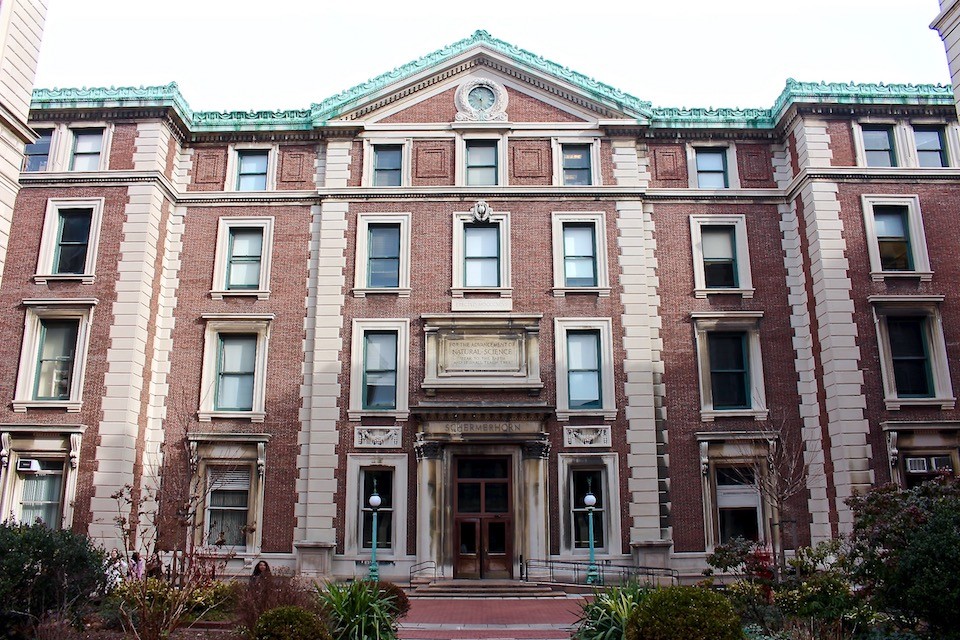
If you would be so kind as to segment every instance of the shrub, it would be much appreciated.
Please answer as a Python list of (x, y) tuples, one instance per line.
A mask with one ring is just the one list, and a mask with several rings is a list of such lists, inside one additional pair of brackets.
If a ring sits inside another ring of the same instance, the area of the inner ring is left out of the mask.
[(246, 584), (238, 583), (236, 612), (239, 626), (249, 633), (255, 628), (260, 618), (266, 611), (278, 608), (291, 606), (306, 609), (315, 608), (315, 601), (310, 590), (302, 582), (288, 574), (278, 571), (261, 577)]
[(396, 636), (396, 617), (392, 597), (380, 591), (378, 584), (363, 580), (358, 580), (348, 583), (328, 583), (325, 590), (317, 589), (318, 599), (323, 614), (330, 628), (334, 640), (394, 640)]
[(651, 591), (638, 583), (628, 583), (622, 586), (596, 592), (593, 601), (584, 603), (579, 621), (579, 627), (574, 636), (574, 640), (622, 640), (626, 623), (636, 607)]
[(744, 637), (739, 618), (725, 597), (700, 587), (674, 586), (654, 591), (641, 600), (628, 621), (625, 638), (629, 640), (740, 640)]
[(255, 640), (329, 640), (330, 636), (323, 624), (315, 614), (296, 606), (284, 606), (269, 610), (262, 615), (256, 625), (253, 635)]
[(385, 581), (381, 581), (376, 584), (386, 600), (395, 618), (399, 620), (405, 616), (410, 610), (410, 603), (409, 598), (402, 588), (391, 582)]
[(105, 589), (104, 555), (87, 537), (68, 530), (52, 529), (41, 524), (0, 523), (0, 637), (15, 637), (19, 634), (32, 632), (33, 625), (50, 610), (74, 618), (93, 595), (101, 593)]

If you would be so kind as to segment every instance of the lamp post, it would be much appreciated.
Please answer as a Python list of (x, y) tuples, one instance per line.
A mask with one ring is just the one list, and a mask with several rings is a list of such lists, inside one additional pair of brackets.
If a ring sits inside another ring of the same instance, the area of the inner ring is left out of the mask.
[(372, 548), (368, 579), (375, 582), (379, 581), (379, 567), (377, 559), (377, 542), (378, 532), (377, 527), (378, 509), (381, 505), (382, 501), (376, 489), (376, 481), (374, 480), (373, 492), (369, 498), (368, 503), (372, 510)]
[(588, 491), (584, 497), (584, 504), (587, 508), (588, 524), (589, 550), (589, 563), (586, 578), (586, 584), (593, 585), (599, 583), (599, 573), (595, 558), (594, 524), (593, 519), (593, 513), (597, 500), (588, 484)]

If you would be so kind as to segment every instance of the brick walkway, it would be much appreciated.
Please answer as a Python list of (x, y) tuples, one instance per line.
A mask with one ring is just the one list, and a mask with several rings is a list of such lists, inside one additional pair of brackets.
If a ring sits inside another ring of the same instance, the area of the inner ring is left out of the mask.
[(411, 599), (411, 610), (400, 624), (400, 639), (408, 640), (568, 640), (571, 636), (581, 609), (582, 599), (578, 597), (535, 599), (530, 598), (478, 599), (465, 598), (423, 599)]

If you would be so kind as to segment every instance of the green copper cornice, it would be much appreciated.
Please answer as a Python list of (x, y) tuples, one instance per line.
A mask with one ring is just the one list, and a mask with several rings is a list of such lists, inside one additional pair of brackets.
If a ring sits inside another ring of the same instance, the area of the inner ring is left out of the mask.
[(166, 85), (158, 86), (90, 88), (71, 88), (35, 89), (32, 94), (31, 109), (59, 109), (70, 108), (79, 109), (133, 107), (173, 107), (188, 125), (192, 120), (194, 114), (182, 96), (176, 83), (172, 82)]

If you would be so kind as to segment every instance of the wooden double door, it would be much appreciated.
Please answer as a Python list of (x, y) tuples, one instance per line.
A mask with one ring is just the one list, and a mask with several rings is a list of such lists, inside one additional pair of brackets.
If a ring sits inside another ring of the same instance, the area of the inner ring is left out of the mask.
[(513, 574), (513, 490), (510, 457), (458, 457), (454, 459), (453, 479), (454, 489), (454, 578), (511, 578)]

